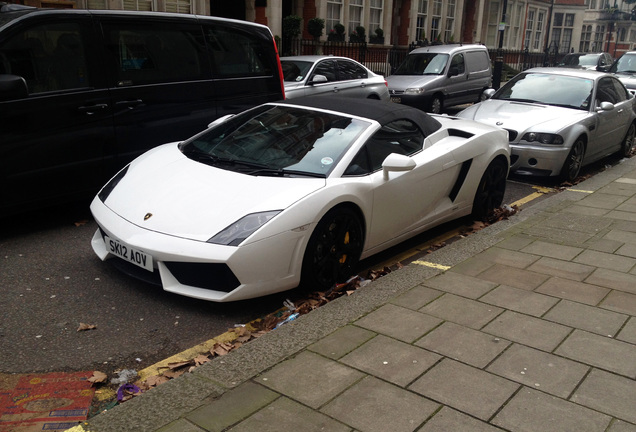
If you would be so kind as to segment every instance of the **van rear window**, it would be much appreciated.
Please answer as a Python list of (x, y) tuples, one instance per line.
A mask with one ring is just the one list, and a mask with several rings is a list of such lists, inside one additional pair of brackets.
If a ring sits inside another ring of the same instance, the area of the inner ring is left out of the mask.
[(237, 29), (216, 25), (218, 26), (205, 26), (204, 29), (207, 45), (212, 58), (214, 75), (220, 78), (266, 76), (273, 76), (273, 67), (270, 54), (273, 44), (271, 40), (266, 41), (256, 35), (244, 32)]

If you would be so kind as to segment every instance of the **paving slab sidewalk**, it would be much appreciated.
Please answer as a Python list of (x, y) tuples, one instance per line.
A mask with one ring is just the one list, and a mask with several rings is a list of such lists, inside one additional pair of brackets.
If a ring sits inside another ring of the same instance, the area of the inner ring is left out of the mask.
[(636, 187), (636, 158), (632, 158), (479, 232), (439, 250), (384, 277), (351, 296), (337, 300), (183, 376), (97, 416), (74, 429), (93, 432), (128, 431), (190, 432), (215, 431), (358, 431), (363, 432), (502, 431), (581, 431), (636, 432)]

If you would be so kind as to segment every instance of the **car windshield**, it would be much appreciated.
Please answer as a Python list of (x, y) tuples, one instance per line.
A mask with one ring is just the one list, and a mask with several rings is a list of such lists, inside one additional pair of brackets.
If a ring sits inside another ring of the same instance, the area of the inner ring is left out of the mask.
[(571, 67), (576, 66), (596, 66), (598, 61), (599, 55), (597, 54), (569, 54), (565, 56), (560, 64), (562, 66), (567, 66)]
[(551, 105), (584, 110), (589, 109), (593, 85), (593, 80), (585, 78), (544, 73), (534, 73), (530, 72), (518, 75), (501, 88), (493, 97), (493, 99), (527, 102)]
[(285, 60), (281, 59), (281, 64), (285, 83), (286, 82), (298, 82), (303, 81), (309, 72), (313, 63), (308, 61), (297, 61)]
[(189, 158), (221, 168), (253, 175), (326, 177), (357, 138), (372, 123), (345, 116), (327, 113), (321, 111), (281, 105), (264, 105), (238, 115), (192, 138), (181, 145), (181, 151)]
[(636, 73), (636, 55), (630, 54), (626, 54), (621, 57), (614, 63), (610, 69), (610, 73)]
[(417, 54), (409, 54), (393, 75), (440, 75), (444, 73), (444, 70), (449, 57), (449, 54), (429, 53), (421, 53)]

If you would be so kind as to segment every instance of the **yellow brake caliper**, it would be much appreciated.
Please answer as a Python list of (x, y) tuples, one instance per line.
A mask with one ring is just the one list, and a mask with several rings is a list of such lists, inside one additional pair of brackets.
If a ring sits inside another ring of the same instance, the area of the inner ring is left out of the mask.
[[(342, 265), (343, 264), (345, 263), (347, 259), (347, 255), (345, 254), (343, 254), (340, 259), (339, 261)], [(345, 245), (349, 244), (349, 232), (346, 232), (345, 234), (344, 243)]]

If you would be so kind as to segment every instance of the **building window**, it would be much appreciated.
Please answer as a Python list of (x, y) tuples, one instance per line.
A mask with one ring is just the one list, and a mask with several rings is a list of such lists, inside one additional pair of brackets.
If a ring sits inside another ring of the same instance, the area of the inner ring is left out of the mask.
[(370, 35), (374, 34), (375, 30), (382, 27), (383, 5), (383, 0), (371, 0), (370, 5), (369, 31)]
[(597, 51), (602, 51), (603, 49), (603, 39), (605, 32), (605, 26), (603, 25), (604, 26), (597, 25), (596, 30), (594, 34), (594, 42), (592, 46), (592, 51), (596, 52)]
[(335, 25), (341, 23), (342, 0), (327, 0), (327, 16), (325, 26), (326, 24), (326, 29), (330, 30), (335, 28)]
[(428, 4), (428, 0), (419, 0), (418, 4), (418, 8), (416, 24), (416, 35), (415, 40), (419, 40), (423, 41), (426, 37), (426, 27)]
[(582, 29), (580, 45), (579, 46), (579, 51), (582, 52), (589, 52), (590, 48), (590, 44), (592, 39), (592, 26), (590, 25), (584, 25)]
[[(151, 0), (123, 0), (123, 6), (124, 10), (141, 11), (151, 11), (155, 10)], [(188, 5), (188, 10), (184, 13), (190, 13), (189, 6)], [(166, 2), (166, 8), (168, 8), (168, 4)], [(169, 10), (172, 12), (177, 12), (174, 10)]]
[(569, 52), (572, 40), (572, 36), (574, 19), (574, 14), (554, 13), (554, 20), (552, 37), (549, 49), (554, 50), (558, 49), (558, 52)]
[(447, 0), (446, 19), (444, 37), (444, 41), (447, 43), (454, 41), (454, 22), (455, 12), (456, 0)]
[(348, 29), (350, 34), (353, 33), (358, 26), (362, 26), (363, 2), (363, 0), (350, 0), (349, 5), (349, 25)]
[(524, 45), (525, 49), (529, 49), (535, 24), (535, 14), (537, 10), (533, 9), (528, 10), (525, 36)]
[(618, 31), (618, 40), (621, 42), (625, 42), (626, 38), (626, 28), (619, 28)]
[[(166, 0), (165, 4), (166, 12), (181, 13), (192, 13), (191, 6), (191, 0)], [(136, 1), (141, 3), (141, 0), (136, 0)]]
[(433, 0), (433, 6), (431, 26), (431, 41), (435, 41), (439, 39), (441, 35), (440, 34), (440, 28), (442, 8), (442, 0)]
[(536, 28), (533, 46), (533, 50), (541, 50), (541, 42), (543, 39), (543, 34), (542, 36), (544, 24), (545, 11), (539, 11), (537, 15), (537, 19)]
[(523, 15), (525, 11), (525, 6), (521, 3), (514, 12), (514, 16), (512, 18), (512, 27), (510, 32), (509, 37), (510, 42), (508, 46), (514, 49), (517, 49), (521, 27), (521, 22)]

